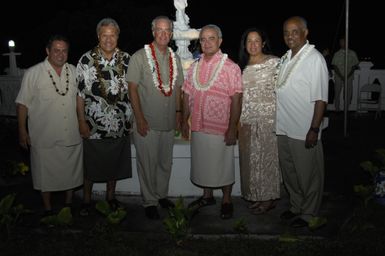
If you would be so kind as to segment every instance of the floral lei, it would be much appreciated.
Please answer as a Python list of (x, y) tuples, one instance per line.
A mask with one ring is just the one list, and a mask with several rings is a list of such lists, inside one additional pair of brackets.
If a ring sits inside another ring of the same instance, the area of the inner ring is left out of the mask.
[(308, 54), (314, 47), (314, 45), (311, 45), (307, 42), (304, 47), (304, 49), (293, 57), (292, 63), (288, 64), (288, 68), (286, 69), (284, 73), (281, 69), (282, 65), (287, 61), (289, 51), (285, 53), (285, 54), (280, 60), (277, 66), (278, 73), (277, 78), (276, 84), (276, 88), (281, 88), (286, 85), (287, 80), (298, 65), (301, 61), (301, 60), (305, 58)]
[(119, 88), (118, 93), (114, 99), (115, 100), (111, 100), (108, 98), (106, 86), (106, 81), (102, 76), (102, 72), (100, 68), (100, 64), (98, 60), (99, 53), (100, 51), (98, 46), (92, 50), (91, 55), (93, 57), (95, 69), (96, 69), (96, 75), (98, 79), (101, 96), (110, 104), (115, 104), (121, 97), (121, 93), (122, 89), (124, 86), (122, 81), (124, 80), (123, 63), (123, 53), (117, 48), (116, 52), (117, 56), (116, 65), (116, 69), (119, 82)]
[(195, 65), (193, 69), (193, 84), (196, 89), (200, 91), (205, 91), (210, 89), (213, 85), (223, 67), (226, 60), (228, 56), (227, 54), (223, 54), (220, 61), (217, 65), (214, 72), (212, 72), (212, 74), (210, 78), (206, 84), (200, 84), (199, 79), (199, 66), (200, 62), (198, 61)]
[(163, 82), (161, 78), (160, 70), (158, 61), (156, 56), (155, 49), (153, 43), (146, 45), (144, 47), (148, 61), (149, 66), (153, 76), (153, 81), (155, 86), (163, 95), (167, 96), (171, 96), (172, 94), (173, 89), (175, 85), (177, 74), (177, 67), (176, 63), (175, 54), (170, 47), (168, 47), (169, 55), (169, 84)]

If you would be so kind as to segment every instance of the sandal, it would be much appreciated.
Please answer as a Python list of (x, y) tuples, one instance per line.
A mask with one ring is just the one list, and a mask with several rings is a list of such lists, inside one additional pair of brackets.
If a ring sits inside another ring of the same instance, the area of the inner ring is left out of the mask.
[(275, 204), (273, 200), (268, 200), (270, 201), (265, 201), (261, 203), (258, 207), (253, 210), (252, 212), (254, 215), (258, 215), (266, 213), (272, 209), (274, 209), (276, 205)]
[(216, 201), (214, 197), (212, 197), (204, 198), (203, 196), (190, 203), (188, 206), (189, 209), (194, 208), (199, 209), (199, 208), (207, 206), (216, 204)]
[(248, 206), (249, 209), (255, 209), (259, 207), (262, 203), (261, 201), (256, 201), (254, 202), (253, 202), (249, 205)]

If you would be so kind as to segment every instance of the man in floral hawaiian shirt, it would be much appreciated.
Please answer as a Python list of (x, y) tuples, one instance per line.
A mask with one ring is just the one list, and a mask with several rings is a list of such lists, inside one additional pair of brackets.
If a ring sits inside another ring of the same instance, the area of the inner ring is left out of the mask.
[(131, 165), (131, 152), (129, 134), (131, 111), (130, 103), (128, 97), (128, 87), (125, 79), (129, 58), (128, 53), (121, 51), (117, 46), (120, 29), (116, 21), (110, 18), (105, 18), (99, 22), (96, 29), (99, 43), (95, 48), (82, 55), (77, 66), (79, 95), (78, 96), (78, 113), (80, 133), (84, 140), (84, 164), (85, 168), (84, 191), (84, 203), (80, 214), (84, 216), (88, 215), (91, 201), (92, 182), (107, 182), (106, 197), (113, 211), (121, 206), (115, 197), (116, 180), (130, 178), (132, 174)]

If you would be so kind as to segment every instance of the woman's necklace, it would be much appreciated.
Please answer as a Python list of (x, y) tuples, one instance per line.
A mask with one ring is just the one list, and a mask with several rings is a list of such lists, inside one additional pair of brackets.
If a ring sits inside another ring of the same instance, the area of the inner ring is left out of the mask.
[(55, 82), (51, 73), (50, 70), (47, 70), (50, 78), (51, 78), (51, 79), (53, 86), (54, 84), (55, 90), (59, 95), (64, 96), (68, 93), (69, 89), (69, 78), (68, 67), (69, 66), (65, 65), (66, 77), (66, 87), (64, 92), (60, 92), (59, 88), (57, 87), (56, 82)]
[(163, 95), (167, 96), (171, 96), (172, 94), (173, 89), (175, 85), (177, 74), (177, 69), (176, 64), (175, 55), (171, 48), (168, 48), (169, 54), (169, 82), (168, 84), (163, 82), (161, 78), (160, 69), (158, 61), (156, 56), (155, 49), (153, 43), (146, 45), (144, 47), (150, 68), (152, 73), (153, 79), (154, 84), (157, 89), (160, 90)]
[(223, 54), (220, 61), (217, 65), (214, 72), (212, 72), (210, 79), (204, 84), (199, 83), (200, 61), (198, 61), (195, 65), (193, 69), (193, 84), (196, 89), (200, 91), (205, 91), (210, 89), (213, 85), (217, 78), (217, 77), (222, 69), (226, 60), (228, 56), (227, 54)]
[[(123, 54), (118, 48), (116, 52), (117, 56), (116, 65), (117, 79), (119, 82), (119, 87), (116, 94), (111, 94), (114, 96), (113, 100), (108, 97), (107, 88), (110, 86), (106, 85), (106, 79), (104, 79), (102, 75), (102, 71), (100, 68), (100, 64), (98, 59), (99, 53), (98, 55), (99, 50), (96, 46), (91, 54), (94, 60), (94, 64), (96, 71), (96, 75), (99, 82), (99, 86), (101, 95), (109, 104), (116, 104), (116, 103), (121, 97), (121, 93), (122, 89), (124, 86), (122, 82), (123, 79), (124, 81), (123, 66)], [(107, 83), (109, 83), (109, 80), (107, 80)]]

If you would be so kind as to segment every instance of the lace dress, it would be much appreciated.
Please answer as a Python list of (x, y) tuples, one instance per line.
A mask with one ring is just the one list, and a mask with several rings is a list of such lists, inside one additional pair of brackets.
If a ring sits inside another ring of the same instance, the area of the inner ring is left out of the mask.
[(274, 88), (274, 76), (279, 58), (271, 56), (264, 63), (246, 66), (242, 75), (243, 87), (242, 113), (240, 119), (239, 145), (240, 165), (241, 192), (244, 199), (252, 201), (263, 201), (272, 199), (276, 199), (280, 197), (280, 190), (281, 176), (279, 168), (276, 136), (274, 132), (275, 115), (276, 107), (276, 98)]

